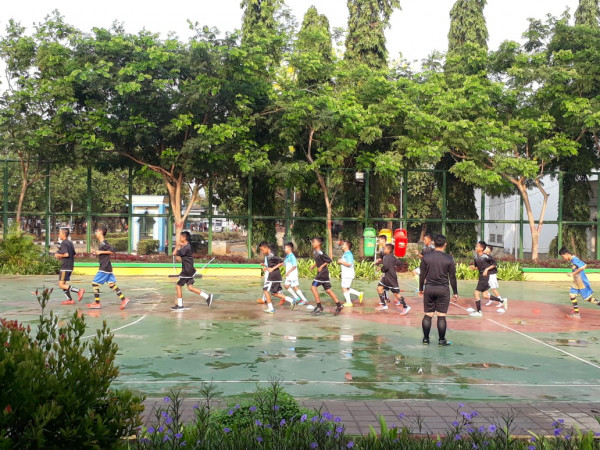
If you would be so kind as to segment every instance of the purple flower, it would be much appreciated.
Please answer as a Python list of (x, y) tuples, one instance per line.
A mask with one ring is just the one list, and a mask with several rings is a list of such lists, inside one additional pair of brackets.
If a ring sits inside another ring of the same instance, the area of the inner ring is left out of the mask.
[(274, 411), (277, 411), (281, 408), (277, 405), (275, 405), (273, 408)]
[(489, 442), (487, 441), (483, 441), (483, 446), (485, 447), (489, 445)]
[(163, 401), (166, 403), (170, 402), (170, 398), (168, 397), (164, 397)]
[(180, 447), (185, 447), (187, 445), (186, 441), (184, 441), (180, 443)]
[(559, 436), (561, 434), (562, 430), (560, 428), (556, 428), (554, 431), (554, 435), (557, 436)]
[(459, 425), (460, 424), (456, 421), (452, 422), (452, 424), (454, 427), (458, 427)]
[(229, 410), (227, 414), (230, 416), (234, 414), (234, 410)]
[(323, 417), (327, 420), (331, 420), (333, 417), (333, 415), (327, 412), (325, 412), (324, 414), (323, 412)]
[(312, 422), (314, 423), (318, 421), (319, 419), (319, 417), (317, 416), (313, 416), (311, 419)]
[(170, 436), (166, 435), (164, 436), (162, 441), (165, 442), (169, 441), (170, 440)]
[(149, 427), (151, 428), (148, 428), (147, 432), (151, 434), (152, 434), (156, 431), (155, 430), (153, 427)]
[(529, 445), (531, 446), (528, 446), (528, 450), (534, 450), (537, 448), (533, 445)]
[(335, 429), (336, 433), (342, 433), (344, 430), (344, 428), (342, 427), (338, 427)]
[(199, 409), (199, 405), (197, 404), (193, 406), (194, 411), (195, 410)]
[(470, 427), (468, 427), (466, 431), (469, 433), (473, 433), (474, 431), (474, 429)]
[(263, 442), (263, 438), (261, 436), (257, 436), (257, 438), (256, 438), (259, 443), (262, 443)]
[(464, 406), (464, 404), (462, 403), (460, 403), (458, 404), (459, 408), (465, 407)]
[(240, 405), (238, 404), (236, 404), (234, 408), (235, 410), (240, 409)]
[(167, 417), (165, 421), (165, 424), (170, 425), (173, 421), (174, 420), (170, 417)]
[(336, 433), (334, 437), (334, 439), (339, 439), (340, 435)]
[(255, 420), (255, 425), (260, 426), (262, 426), (262, 422), (261, 424), (260, 420)]
[(497, 429), (495, 425), (491, 425), (488, 427), (488, 431), (491, 433), (495, 432), (496, 430)]
[(485, 432), (485, 428), (484, 426), (480, 426), (478, 430), (480, 433), (481, 433)]
[(318, 444), (315, 442), (314, 442), (310, 444), (311, 449), (314, 449), (318, 447)]
[(341, 417), (336, 417), (334, 420), (335, 423), (340, 423), (342, 421)]
[(441, 447), (442, 446), (442, 442), (441, 441), (437, 441), (436, 445), (437, 447)]
[(461, 435), (456, 435), (454, 438), (455, 441), (457, 441), (461, 440)]
[(303, 423), (304, 422), (307, 420), (307, 414), (303, 414), (301, 417), (300, 421)]
[(400, 413), (398, 416), (399, 419), (404, 419), (405, 417), (405, 413)]
[(354, 447), (354, 443), (355, 442), (351, 441), (345, 446), (348, 448), (352, 448)]
[(280, 427), (284, 426), (286, 424), (286, 420), (284, 419), (283, 418), (280, 422)]
[(474, 411), (472, 411), (471, 414), (472, 417), (476, 417), (479, 416), (478, 412)]
[(564, 424), (564, 419), (558, 419), (558, 423), (563, 424)]
[(228, 433), (232, 430), (231, 429), (226, 427), (224, 429), (223, 427), (223, 431), (226, 433)]
[(328, 436), (328, 437), (332, 435), (334, 433), (330, 430), (326, 432), (326, 436)]
[(167, 418), (168, 416), (166, 412), (164, 411), (162, 411), (161, 414), (163, 418)]
[(566, 440), (570, 440), (571, 439), (571, 435), (566, 435), (565, 438)]
[(164, 426), (160, 426), (157, 431), (160, 433), (164, 432), (165, 429)]
[(478, 449), (479, 447), (478, 448), (477, 444), (473, 443), (472, 448), (474, 449)]
[(256, 406), (251, 406), (249, 409), (249, 411), (253, 413), (254, 412), (258, 409), (257, 408)]
[(536, 438), (537, 437), (533, 436), (530, 438), (530, 442), (536, 442)]
[(468, 421), (472, 420), (471, 419), (471, 415), (465, 412), (461, 412), (461, 415)]
[(175, 438), (179, 440), (180, 438), (181, 440), (182, 434), (180, 433), (176, 433), (174, 436)]

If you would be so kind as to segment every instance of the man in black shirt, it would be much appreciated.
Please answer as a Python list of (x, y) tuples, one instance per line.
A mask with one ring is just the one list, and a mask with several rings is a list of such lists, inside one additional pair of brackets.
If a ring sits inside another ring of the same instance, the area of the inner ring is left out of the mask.
[(182, 231), (174, 251), (174, 255), (180, 258), (182, 265), (182, 269), (179, 275), (179, 279), (176, 285), (177, 300), (175, 304), (170, 307), (172, 311), (184, 311), (182, 292), (182, 287), (187, 285), (189, 291), (201, 296), (206, 302), (208, 307), (212, 305), (213, 298), (213, 294), (208, 294), (201, 290), (196, 288), (193, 286), (196, 273), (194, 266), (194, 262), (193, 251), (190, 242), (190, 233), (187, 231)]
[(343, 305), (340, 303), (332, 289), (328, 267), (332, 260), (329, 255), (325, 254), (321, 249), (324, 242), (324, 238), (319, 236), (312, 239), (311, 244), (314, 250), (313, 255), (315, 263), (311, 266), (311, 270), (317, 267), (317, 274), (314, 279), (311, 288), (311, 290), (315, 298), (316, 306), (313, 311), (313, 314), (319, 314), (323, 311), (317, 287), (322, 286), (326, 292), (336, 304), (336, 309), (333, 315), (337, 315), (343, 310)]
[(59, 238), (61, 241), (59, 248), (55, 256), (57, 259), (61, 259), (61, 266), (58, 284), (65, 294), (66, 300), (60, 303), (66, 305), (76, 304), (72, 298), (71, 292), (78, 293), (78, 301), (81, 301), (86, 290), (75, 288), (68, 284), (74, 267), (74, 257), (76, 253), (72, 242), (68, 238), (70, 233), (68, 229), (62, 227), (59, 232)]
[[(423, 344), (430, 344), (429, 336), (433, 315), (437, 314), (437, 324), (440, 346), (448, 346), (452, 343), (445, 338), (447, 326), (446, 317), (450, 302), (450, 294), (449, 283), (453, 291), (454, 299), (458, 300), (458, 294), (456, 278), (456, 268), (454, 260), (451, 256), (445, 253), (446, 243), (446, 237), (440, 234), (434, 237), (434, 251), (425, 253), (421, 262), (420, 268), (419, 291), (420, 295), (424, 295), (424, 315), (422, 325), (424, 335)], [(427, 279), (425, 290), (423, 285)]]

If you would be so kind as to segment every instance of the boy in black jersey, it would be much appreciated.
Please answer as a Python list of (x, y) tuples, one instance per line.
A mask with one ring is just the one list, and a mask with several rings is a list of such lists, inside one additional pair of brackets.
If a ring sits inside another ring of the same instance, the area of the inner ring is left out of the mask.
[[(423, 236), (423, 240), (424, 246), (420, 253), (416, 252), (418, 257), (422, 260), (425, 254), (431, 251), (434, 251), (433, 238), (432, 233), (427, 233)], [(412, 273), (418, 283), (419, 283), (420, 267), (416, 267), (418, 268), (413, 269)]]
[[(379, 267), (383, 262), (384, 254), (384, 250), (387, 243), (387, 236), (383, 234), (378, 236), (377, 241), (378, 252), (376, 253), (377, 257), (374, 264)], [(389, 303), (388, 290), (384, 290), (385, 300)]]
[(271, 296), (276, 297), (284, 301), (288, 301), (292, 306), (293, 310), (295, 306), (295, 302), (291, 297), (287, 297), (282, 294), (282, 277), (280, 269), (284, 264), (284, 260), (278, 256), (267, 242), (264, 241), (259, 244), (259, 250), (261, 254), (265, 256), (265, 270), (268, 274), (263, 287), (263, 291), (267, 306), (266, 313), (271, 314), (275, 313), (275, 310), (273, 306)]
[(490, 289), (489, 282), (489, 272), (491, 268), (496, 266), (492, 266), (490, 258), (484, 252), (487, 245), (484, 241), (479, 241), (475, 246), (476, 255), (474, 262), (470, 267), (472, 269), (477, 269), (479, 272), (479, 277), (477, 286), (474, 292), (474, 296), (476, 308), (469, 315), (473, 317), (482, 317), (481, 304), (481, 298), (482, 293), (484, 298), (491, 298), (496, 301), (503, 302), (503, 300), (497, 297), (489, 295), (488, 290)]
[(377, 292), (378, 292), (381, 304), (377, 309), (378, 311), (387, 310), (388, 308), (386, 302), (385, 291), (391, 291), (397, 300), (395, 303), (396, 307), (402, 305), (403, 309), (400, 315), (405, 315), (410, 311), (411, 307), (406, 305), (404, 297), (401, 296), (395, 267), (397, 262), (396, 258), (393, 254), (394, 248), (393, 244), (386, 244), (384, 248), (384, 257), (383, 257), (381, 270), (383, 275), (377, 287)]
[(176, 285), (176, 291), (177, 297), (176, 304), (171, 306), (171, 311), (181, 311), (185, 309), (183, 306), (182, 289), (183, 286), (187, 285), (189, 291), (201, 296), (206, 302), (208, 307), (212, 306), (213, 294), (208, 294), (201, 290), (194, 287), (194, 279), (196, 271), (194, 265), (193, 251), (190, 242), (190, 233), (187, 231), (182, 231), (174, 251), (174, 255), (180, 258), (182, 265), (182, 269), (179, 275), (179, 279)]
[(69, 230), (65, 228), (61, 228), (59, 232), (59, 238), (61, 241), (59, 248), (55, 256), (57, 259), (61, 259), (61, 266), (58, 284), (65, 294), (66, 300), (60, 303), (66, 305), (76, 304), (72, 298), (71, 292), (78, 293), (78, 301), (81, 301), (85, 292), (85, 289), (79, 289), (72, 287), (69, 283), (74, 266), (74, 257), (76, 253), (72, 242), (68, 239), (69, 235)]
[(317, 274), (314, 279), (311, 288), (311, 290), (315, 298), (316, 306), (313, 311), (313, 314), (318, 314), (324, 311), (320, 299), (317, 287), (322, 286), (326, 292), (336, 304), (336, 309), (333, 315), (337, 315), (343, 310), (343, 305), (340, 303), (332, 289), (328, 267), (332, 260), (329, 255), (325, 254), (321, 249), (325, 239), (321, 237), (314, 237), (311, 242), (314, 251), (313, 255), (315, 263), (311, 266), (311, 270), (317, 267)]
[[(498, 290), (499, 286), (497, 276), (498, 271), (497, 268), (497, 264), (492, 254), (493, 248), (488, 244), (484, 252), (488, 257), (490, 261), (490, 265), (488, 273), (489, 275), (489, 285), (492, 292), (493, 296), (491, 294), (486, 306), (489, 306), (495, 301), (499, 303), (495, 306), (498, 308), (498, 312), (505, 312), (508, 308), (508, 299), (501, 296)], [(501, 309), (503, 306), (504, 310)]]
[(90, 309), (101, 309), (100, 296), (100, 285), (107, 283), (110, 289), (114, 290), (116, 294), (121, 301), (120, 309), (124, 309), (130, 301), (123, 294), (116, 284), (116, 279), (113, 273), (112, 265), (110, 260), (110, 256), (115, 253), (114, 249), (105, 239), (107, 228), (97, 228), (95, 232), (95, 236), (99, 243), (98, 250), (91, 253), (98, 256), (99, 260), (99, 269), (93, 280), (92, 285), (94, 292), (95, 302), (87, 305)]

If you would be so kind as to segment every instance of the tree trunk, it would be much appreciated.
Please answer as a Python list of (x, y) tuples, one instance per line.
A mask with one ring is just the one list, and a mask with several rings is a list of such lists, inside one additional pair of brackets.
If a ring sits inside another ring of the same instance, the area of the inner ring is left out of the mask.
[(532, 209), (524, 179), (521, 179), (517, 181), (513, 181), (517, 187), (523, 200), (524, 206), (526, 210), (532, 239), (531, 255), (531, 259), (535, 261), (539, 260), (539, 237), (542, 229), (549, 196), (547, 192), (543, 188), (539, 179), (536, 179), (536, 185), (544, 198), (537, 225), (533, 215)]
[(175, 227), (175, 242), (178, 242), (180, 235), (183, 230), (185, 222), (193, 205), (196, 201), (199, 189), (199, 185), (195, 184), (190, 197), (189, 202), (186, 206), (185, 210), (182, 211), (182, 190), (184, 186), (183, 173), (176, 177), (163, 174), (163, 178), (169, 195), (170, 205)]
[(319, 173), (318, 169), (315, 169), (316, 176), (323, 192), (324, 196), (325, 203), (326, 209), (326, 226), (327, 248), (327, 252), (330, 257), (333, 257), (333, 247), (332, 224), (332, 207), (329, 195), (329, 190), (326, 182), (322, 175)]

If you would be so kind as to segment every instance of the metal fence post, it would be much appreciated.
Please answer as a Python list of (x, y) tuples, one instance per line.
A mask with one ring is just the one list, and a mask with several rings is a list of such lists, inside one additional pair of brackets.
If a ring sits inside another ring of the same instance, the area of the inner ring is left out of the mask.
[(447, 209), (447, 172), (443, 170), (442, 175), (442, 234), (446, 236), (446, 231)]
[(558, 225), (557, 246), (557, 250), (560, 250), (562, 247), (562, 242), (563, 224), (562, 226), (563, 218), (563, 199), (564, 177), (564, 173), (560, 171), (559, 176), (559, 199), (558, 206)]
[(524, 258), (524, 244), (523, 240), (524, 230), (524, 224), (523, 219), (524, 205), (523, 198), (524, 197), (520, 196), (520, 204), (519, 227), (519, 258), (522, 259)]
[(128, 178), (128, 217), (127, 221), (128, 227), (128, 254), (132, 254), (133, 246), (132, 238), (133, 218), (132, 216), (133, 212), (132, 200), (133, 182), (132, 177), (133, 179), (133, 167), (129, 165)]
[(86, 252), (90, 253), (91, 249), (92, 221), (92, 169), (90, 165), (87, 171), (87, 197), (86, 220), (87, 225), (86, 228)]
[(291, 230), (291, 226), (290, 199), (290, 187), (286, 188), (286, 193), (285, 202), (286, 206), (285, 213), (286, 217), (285, 222), (285, 235), (284, 244), (291, 241), (291, 235), (290, 228)]
[(3, 209), (3, 238), (5, 241), (7, 237), (8, 219), (8, 161), (5, 161), (4, 170), (4, 186)]
[(45, 213), (46, 223), (45, 249), (44, 253), (47, 257), (49, 255), (50, 247), (51, 221), (51, 217), (50, 213), (51, 209), (51, 203), (50, 180), (50, 163), (46, 163), (46, 181), (45, 185), (46, 195), (46, 209)]
[(368, 228), (369, 212), (369, 205), (370, 187), (369, 189), (370, 181), (370, 171), (367, 169), (365, 172), (365, 181), (364, 204), (364, 210), (365, 208), (364, 215), (364, 228)]
[(212, 255), (212, 247), (213, 229), (212, 222), (213, 210), (212, 206), (213, 194), (213, 187), (211, 179), (209, 177), (208, 192), (208, 247), (207, 249), (208, 255)]
[(481, 241), (485, 241), (485, 203), (486, 205), (485, 198), (485, 193), (483, 189), (481, 191), (480, 209), (481, 213), (480, 222), (480, 239)]
[(407, 209), (408, 203), (407, 199), (408, 195), (408, 170), (404, 168), (403, 177), (403, 181), (402, 212), (402, 228), (407, 229)]
[(597, 205), (596, 220), (596, 260), (600, 259), (600, 173), (597, 173), (597, 202), (596, 207)]
[(252, 207), (253, 201), (253, 182), (251, 174), (248, 178), (248, 194), (247, 227), (247, 248), (248, 258), (252, 258), (252, 232), (253, 222), (252, 217), (253, 205)]

